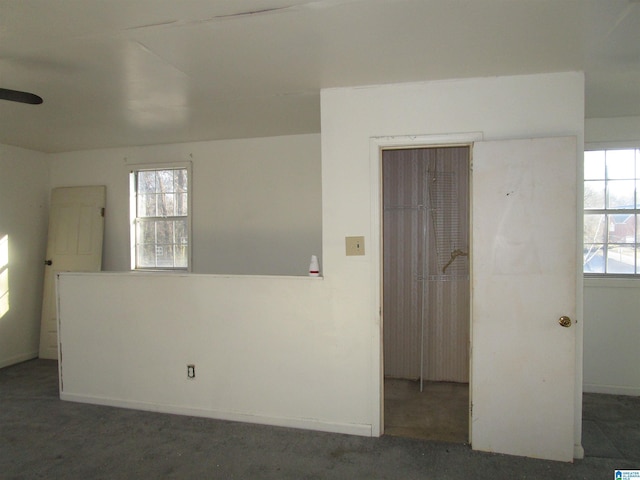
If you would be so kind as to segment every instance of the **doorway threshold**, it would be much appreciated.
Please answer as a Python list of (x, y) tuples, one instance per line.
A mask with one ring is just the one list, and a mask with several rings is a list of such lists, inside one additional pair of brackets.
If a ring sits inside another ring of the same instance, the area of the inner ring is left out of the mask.
[(384, 431), (386, 435), (454, 443), (468, 443), (468, 425), (469, 385), (465, 383), (425, 381), (421, 393), (419, 381), (403, 379), (385, 378), (384, 390), (385, 394), (385, 427)]

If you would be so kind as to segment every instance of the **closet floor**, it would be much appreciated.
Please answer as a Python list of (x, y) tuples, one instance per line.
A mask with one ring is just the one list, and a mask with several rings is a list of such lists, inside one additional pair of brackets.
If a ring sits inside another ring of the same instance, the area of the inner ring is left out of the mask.
[(385, 435), (458, 443), (468, 443), (468, 419), (469, 385), (465, 383), (439, 382), (424, 382), (421, 393), (419, 381), (401, 379), (385, 378), (385, 402), (384, 415)]

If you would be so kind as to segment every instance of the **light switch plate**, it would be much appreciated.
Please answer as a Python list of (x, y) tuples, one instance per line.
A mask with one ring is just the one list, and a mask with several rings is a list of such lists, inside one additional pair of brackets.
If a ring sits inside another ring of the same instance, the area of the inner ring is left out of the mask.
[(365, 254), (365, 249), (364, 236), (353, 236), (351, 237), (345, 237), (346, 243), (346, 256), (356, 256)]

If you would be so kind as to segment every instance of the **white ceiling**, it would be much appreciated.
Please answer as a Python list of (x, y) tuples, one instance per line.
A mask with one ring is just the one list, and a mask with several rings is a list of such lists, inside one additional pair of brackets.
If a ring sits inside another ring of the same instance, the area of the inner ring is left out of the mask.
[(640, 116), (640, 0), (56, 0), (0, 0), (0, 87), (36, 93), (45, 99), (39, 106), (0, 101), (0, 143), (49, 152), (95, 148), (320, 132), (319, 92), (321, 88), (469, 77), (581, 70), (586, 71), (586, 117)]

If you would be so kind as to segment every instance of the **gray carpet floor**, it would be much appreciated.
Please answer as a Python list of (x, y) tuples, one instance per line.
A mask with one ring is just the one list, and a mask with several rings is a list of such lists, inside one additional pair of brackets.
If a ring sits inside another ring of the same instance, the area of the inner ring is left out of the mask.
[(369, 438), (221, 421), (207, 419), (130, 410), (60, 401), (57, 386), (57, 367), (54, 361), (34, 360), (0, 370), (0, 479), (283, 479), (492, 479), (611, 479), (615, 469), (640, 469), (640, 398), (585, 394), (584, 422), (586, 458), (571, 464), (476, 452), (464, 444), (446, 443), (389, 436)]

